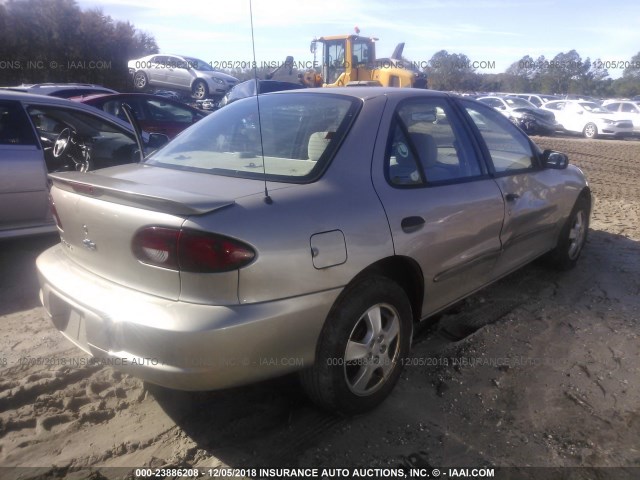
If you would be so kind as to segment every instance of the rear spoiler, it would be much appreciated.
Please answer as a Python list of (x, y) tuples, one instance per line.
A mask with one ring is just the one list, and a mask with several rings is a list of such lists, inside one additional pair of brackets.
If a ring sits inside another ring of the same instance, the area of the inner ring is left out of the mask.
[(220, 198), (153, 185), (149, 185), (100, 175), (89, 172), (65, 172), (63, 173), (50, 173), (49, 177), (57, 188), (85, 196), (92, 197), (118, 204), (176, 215), (200, 215), (235, 204), (234, 200)]

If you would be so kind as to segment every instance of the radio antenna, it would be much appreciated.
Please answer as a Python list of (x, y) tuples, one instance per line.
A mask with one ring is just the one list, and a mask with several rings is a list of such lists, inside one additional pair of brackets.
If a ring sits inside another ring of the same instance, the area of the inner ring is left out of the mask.
[(268, 191), (266, 173), (266, 165), (264, 151), (263, 136), (261, 122), (261, 117), (259, 95), (259, 83), (257, 71), (257, 66), (255, 48), (254, 29), (253, 25), (252, 4), (252, 0), (249, 0), (251, 27), (251, 35), (253, 55), (253, 66), (255, 86), (255, 93), (258, 116), (258, 121), (260, 144), (263, 170), (264, 188), (264, 200), (268, 205), (273, 203)]

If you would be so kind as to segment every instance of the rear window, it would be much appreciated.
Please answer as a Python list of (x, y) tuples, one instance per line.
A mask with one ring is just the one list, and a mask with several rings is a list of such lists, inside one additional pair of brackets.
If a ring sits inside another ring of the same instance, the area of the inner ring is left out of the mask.
[(315, 180), (330, 161), (348, 130), (359, 108), (360, 101), (351, 97), (327, 94), (302, 93), (293, 95), (279, 94), (260, 96), (258, 105), (256, 96), (237, 101), (213, 113), (184, 132), (164, 148), (147, 159), (146, 163), (163, 167), (247, 178), (265, 178), (274, 181), (302, 183)]

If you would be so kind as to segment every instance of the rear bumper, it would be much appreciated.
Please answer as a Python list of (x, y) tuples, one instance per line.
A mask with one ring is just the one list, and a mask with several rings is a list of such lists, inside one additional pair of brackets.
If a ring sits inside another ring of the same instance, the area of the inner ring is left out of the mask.
[(326, 317), (340, 290), (338, 289), (264, 303), (232, 306), (202, 305), (164, 299), (126, 288), (98, 277), (80, 267), (67, 257), (61, 246), (57, 245), (42, 253), (37, 260), (42, 302), (57, 329), (80, 348), (103, 363), (155, 384), (182, 390), (211, 390), (246, 384), (299, 370), (312, 364), (318, 338)]

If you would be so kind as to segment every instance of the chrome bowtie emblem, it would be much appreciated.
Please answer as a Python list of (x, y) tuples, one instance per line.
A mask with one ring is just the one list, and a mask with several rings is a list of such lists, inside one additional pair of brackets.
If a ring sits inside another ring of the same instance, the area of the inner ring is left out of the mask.
[(88, 228), (86, 224), (83, 224), (83, 230), (85, 238), (82, 242), (83, 246), (89, 250), (96, 250), (97, 247), (95, 243), (88, 238), (88, 234), (89, 234)]

